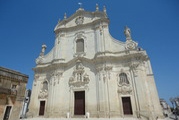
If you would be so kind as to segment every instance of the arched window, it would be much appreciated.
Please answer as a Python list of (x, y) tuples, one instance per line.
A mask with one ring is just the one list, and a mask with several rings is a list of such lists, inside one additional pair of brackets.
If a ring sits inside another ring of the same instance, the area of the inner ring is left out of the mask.
[(128, 84), (129, 84), (129, 82), (126, 74), (124, 73), (122, 73), (118, 76), (120, 77), (119, 84), (125, 84), (123, 83)]
[(76, 51), (77, 53), (84, 52), (84, 40), (82, 39), (78, 39), (76, 42)]
[(49, 82), (45, 81), (43, 83), (43, 88), (42, 89), (43, 91), (47, 90), (48, 92), (48, 83)]

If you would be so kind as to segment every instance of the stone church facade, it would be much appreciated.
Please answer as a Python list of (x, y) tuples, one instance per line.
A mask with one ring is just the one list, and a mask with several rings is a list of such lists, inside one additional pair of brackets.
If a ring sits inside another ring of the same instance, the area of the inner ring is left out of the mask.
[(139, 47), (137, 42), (133, 41), (131, 37), (131, 32), (129, 28), (125, 27), (124, 33), (126, 37), (126, 43), (115, 39), (109, 34), (109, 20), (106, 13), (106, 7), (103, 11), (99, 11), (97, 4), (96, 11), (92, 12), (86, 11), (82, 8), (79, 8), (73, 15), (68, 18), (64, 14), (64, 19), (58, 23), (54, 30), (56, 35), (55, 43), (53, 48), (48, 54), (44, 54), (47, 45), (42, 44), (42, 51), (36, 61), (37, 66), (33, 68), (34, 72), (34, 79), (31, 98), (30, 109), (28, 113), (29, 118), (33, 117), (38, 118), (38, 117), (47, 118), (68, 118), (79, 117), (102, 118), (119, 118), (123, 117), (146, 118), (153, 119), (162, 117), (162, 113), (157, 91), (151, 66), (150, 59), (147, 54), (146, 51)]

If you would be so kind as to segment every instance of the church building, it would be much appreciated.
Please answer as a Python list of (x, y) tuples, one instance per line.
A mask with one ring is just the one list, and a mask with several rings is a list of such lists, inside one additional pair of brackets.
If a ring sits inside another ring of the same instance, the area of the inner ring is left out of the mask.
[(49, 53), (45, 54), (45, 51), (47, 46), (43, 43), (41, 52), (39, 56), (36, 60), (36, 67), (33, 68), (34, 74), (34, 78), (32, 90), (30, 106), (29, 107), (28, 118), (103, 118), (137, 118), (154, 120), (157, 118), (161, 118), (163, 117), (158, 95), (151, 66), (150, 59), (145, 50), (138, 46), (138, 43), (134, 41), (131, 36), (131, 30), (126, 26), (124, 30), (124, 34), (126, 37), (126, 41), (124, 42), (115, 39), (110, 35), (109, 28), (109, 19), (107, 16), (106, 9), (104, 6), (103, 11), (99, 11), (98, 5), (96, 5), (96, 12), (85, 11), (83, 8), (79, 8), (74, 14), (67, 18), (66, 13), (63, 20), (59, 21), (54, 30), (56, 37), (54, 46)]

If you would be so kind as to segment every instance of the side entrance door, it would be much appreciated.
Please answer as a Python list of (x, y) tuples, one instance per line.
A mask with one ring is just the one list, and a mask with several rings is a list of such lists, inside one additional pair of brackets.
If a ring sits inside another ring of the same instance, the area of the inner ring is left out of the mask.
[(123, 109), (124, 115), (132, 115), (133, 113), (132, 114), (132, 109), (130, 97), (122, 97)]
[(40, 101), (40, 105), (39, 114), (40, 116), (44, 115), (45, 107), (45, 101)]

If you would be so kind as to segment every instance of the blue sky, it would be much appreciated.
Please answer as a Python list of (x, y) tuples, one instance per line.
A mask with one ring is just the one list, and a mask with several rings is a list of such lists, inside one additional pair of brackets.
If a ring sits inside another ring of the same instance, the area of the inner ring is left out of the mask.
[(102, 10), (104, 4), (107, 9), (107, 13), (110, 20), (110, 32), (113, 37), (121, 41), (125, 41), (125, 37), (123, 33), (124, 29), (124, 26), (128, 25), (131, 30), (133, 39), (139, 43), (139, 46), (146, 50), (151, 60), (153, 70), (157, 87), (159, 93), (159, 97), (167, 100), (171, 97), (179, 96), (179, 23), (179, 0), (107, 0), (0, 0), (0, 66), (1, 66), (16, 70), (29, 75), (29, 81), (27, 87), (31, 89), (33, 78), (33, 73), (32, 68), (35, 67), (35, 60), (40, 53), (42, 43), (46, 43), (47, 47), (46, 53), (50, 51), (54, 44), (55, 36), (53, 30), (59, 19), (63, 19), (64, 13), (66, 12), (68, 17), (74, 13), (79, 7), (78, 2), (83, 2), (83, 8), (87, 11), (95, 11), (95, 4), (99, 3), (99, 9)]

